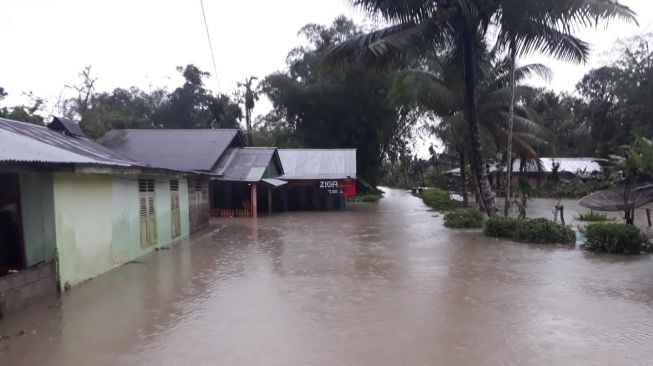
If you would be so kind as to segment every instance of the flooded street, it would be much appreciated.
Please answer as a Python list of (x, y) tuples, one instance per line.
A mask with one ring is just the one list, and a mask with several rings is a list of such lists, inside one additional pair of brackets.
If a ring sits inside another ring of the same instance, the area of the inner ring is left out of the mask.
[(0, 344), (0, 365), (651, 365), (653, 361), (653, 256), (601, 256), (563, 247), (520, 244), (484, 238), (478, 231), (456, 231), (443, 228), (441, 215), (427, 210), (420, 200), (402, 191), (391, 190), (379, 205), (353, 204), (348, 212), (291, 213), (253, 219), (219, 219), (212, 228), (173, 248), (159, 251), (74, 288), (65, 295), (0, 321)]

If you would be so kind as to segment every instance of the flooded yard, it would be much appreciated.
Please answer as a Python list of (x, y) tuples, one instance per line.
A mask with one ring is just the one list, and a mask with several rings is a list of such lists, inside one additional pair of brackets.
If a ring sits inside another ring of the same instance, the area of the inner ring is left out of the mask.
[[(353, 204), (348, 212), (289, 213), (254, 219), (218, 219), (209, 229), (186, 242), (141, 258), (77, 287), (59, 299), (52, 299), (0, 321), (0, 344), (0, 365), (464, 365), (651, 365), (653, 358), (653, 256), (596, 255), (567, 247), (522, 244), (486, 238), (478, 231), (445, 230), (440, 215), (427, 209), (420, 200), (403, 191), (389, 190), (379, 205)], [(530, 214), (552, 218), (552, 205), (534, 202)], [(565, 217), (569, 223), (574, 214), (571, 200)]]

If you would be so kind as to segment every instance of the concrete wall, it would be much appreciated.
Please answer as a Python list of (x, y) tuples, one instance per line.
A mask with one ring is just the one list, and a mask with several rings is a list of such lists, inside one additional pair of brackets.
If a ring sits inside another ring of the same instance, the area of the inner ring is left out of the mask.
[[(144, 255), (155, 247), (170, 244), (173, 240), (171, 236), (169, 177), (157, 177), (155, 189), (157, 216), (157, 244), (150, 247), (141, 247), (140, 240), (138, 177), (76, 174), (70, 173), (55, 173), (53, 177), (56, 237), (59, 262), (60, 284), (64, 289), (94, 277), (126, 262)], [(189, 233), (187, 185), (184, 178), (180, 179), (181, 238), (186, 238)]]
[(39, 263), (52, 260), (54, 258), (56, 245), (55, 240), (54, 213), (54, 205), (51, 173), (35, 173), (30, 172), (19, 174), (19, 178), (22, 224), (27, 268)]
[(19, 272), (0, 277), (0, 320), (5, 315), (14, 311), (21, 310), (33, 302), (47, 297), (56, 295), (57, 291), (56, 274), (54, 262), (48, 262), (27, 269)]

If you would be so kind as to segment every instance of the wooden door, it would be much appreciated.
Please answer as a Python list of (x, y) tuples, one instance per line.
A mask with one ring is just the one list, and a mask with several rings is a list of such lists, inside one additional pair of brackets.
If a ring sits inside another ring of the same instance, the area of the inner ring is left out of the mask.
[(153, 179), (139, 179), (139, 183), (140, 227), (140, 242), (142, 247), (148, 247), (157, 244), (156, 216), (155, 197), (155, 185)]

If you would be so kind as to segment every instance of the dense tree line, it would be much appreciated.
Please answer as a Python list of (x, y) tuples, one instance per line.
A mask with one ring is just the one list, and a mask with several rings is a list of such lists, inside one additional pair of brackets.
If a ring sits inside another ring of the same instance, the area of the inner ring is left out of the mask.
[[(628, 9), (607, 1), (562, 0), (570, 13), (557, 5), (540, 8), (530, 2), (503, 14), (509, 0), (491, 0), (483, 10), (489, 13), (471, 12), (478, 2), (466, 0), (457, 5), (440, 2), (400, 2), (405, 8), (390, 6), (393, 2), (361, 1), (355, 3), (388, 19), (393, 25), (389, 28), (369, 33), (345, 17), (339, 17), (329, 26), (308, 24), (299, 31), (306, 41), (288, 53), (286, 68), (259, 80), (249, 76), (234, 95), (213, 95), (203, 84), (209, 74), (192, 65), (178, 68), (185, 81), (173, 90), (157, 88), (147, 91), (134, 87), (116, 89), (110, 92), (97, 91), (90, 66), (81, 71), (79, 82), (70, 87), (71, 96), (57, 101), (53, 114), (80, 120), (85, 133), (94, 138), (113, 128), (239, 128), (245, 118), (251, 144), (262, 146), (329, 148), (357, 148), (359, 175), (374, 185), (385, 175), (387, 183), (431, 180), (433, 168), (439, 174), (454, 165), (470, 175), (469, 181), (480, 194), (492, 194), (483, 187), (484, 171), (477, 163), (490, 160), (506, 163), (508, 151), (523, 159), (535, 159), (542, 156), (610, 156), (638, 136), (650, 137), (651, 125), (652, 64), (646, 37), (625, 51), (616, 63), (593, 70), (584, 76), (573, 93), (562, 93), (530, 87), (524, 83), (534, 74), (547, 77), (549, 71), (542, 65), (519, 65), (516, 57), (535, 51), (542, 51), (563, 59), (584, 60), (589, 46), (554, 23), (532, 23), (538, 17), (557, 17), (557, 22), (572, 24), (585, 21), (594, 25), (599, 18), (632, 17)], [(45, 101), (28, 93), (26, 105), (0, 108), (0, 116), (35, 123), (44, 123), (43, 112)], [(418, 133), (439, 140), (445, 151), (439, 154), (433, 148), (430, 159), (418, 159), (412, 146)], [(264, 95), (273, 103), (272, 111), (253, 120), (252, 110), (259, 95)], [(499, 32), (496, 38), (489, 37), (487, 28), (491, 23)], [(431, 12), (443, 6), (449, 10), (439, 15)], [(518, 18), (524, 14), (531, 15), (522, 25)], [(0, 104), (7, 93), (0, 87)], [(420, 6), (435, 6), (422, 13)], [(464, 2), (470, 9), (460, 8)]]
[[(92, 75), (90, 65), (82, 70), (79, 82), (70, 87), (72, 96), (58, 100), (54, 106), (55, 115), (79, 121), (82, 128), (89, 137), (98, 138), (112, 128), (239, 128), (243, 114), (238, 102), (232, 97), (222, 94), (214, 97), (204, 86), (204, 79), (210, 75), (191, 64), (177, 69), (184, 77), (184, 84), (171, 91), (159, 88), (147, 92), (136, 87), (124, 88), (117, 88), (110, 92), (98, 92), (95, 85), (97, 79)], [(42, 124), (46, 122), (43, 116), (44, 99), (33, 97), (30, 92), (31, 105), (26, 106), (22, 105), (9, 108), (5, 107), (0, 109), (0, 116), (26, 122)], [(0, 101), (7, 95), (4, 90), (0, 90)]]

